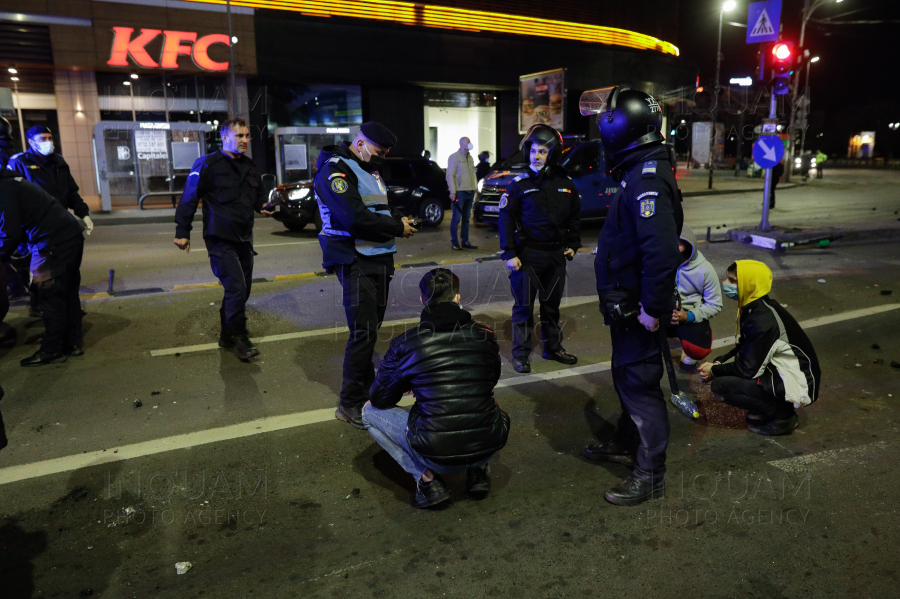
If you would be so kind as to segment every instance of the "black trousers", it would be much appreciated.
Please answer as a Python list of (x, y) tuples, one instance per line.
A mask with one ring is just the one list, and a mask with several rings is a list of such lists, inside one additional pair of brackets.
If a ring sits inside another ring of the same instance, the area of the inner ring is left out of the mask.
[(559, 324), (560, 312), (559, 308), (565, 286), (566, 270), (566, 260), (562, 250), (545, 251), (526, 248), (518, 255), (523, 267), (510, 274), (511, 291), (515, 301), (512, 311), (513, 357), (522, 360), (527, 360), (532, 352), (532, 332), (534, 325), (534, 303), (536, 296), (540, 299), (540, 318), (543, 347), (545, 352), (554, 352), (562, 349), (562, 336)]
[(349, 334), (344, 356), (342, 388), (340, 394), (340, 404), (346, 407), (362, 407), (368, 399), (368, 392), (375, 378), (375, 372), (372, 360), (379, 329), (384, 319), (391, 280), (394, 270), (392, 255), (387, 258), (359, 258), (351, 264), (339, 266), (335, 270), (343, 290), (343, 302)]
[(658, 353), (652, 357), (637, 361), (613, 366), (612, 371), (614, 386), (620, 400), (622, 411), (617, 425), (616, 440), (620, 445), (636, 453), (637, 459), (634, 474), (641, 479), (654, 482), (664, 478), (666, 453), (670, 430), (667, 405), (660, 385), (663, 374), (662, 356)]
[(84, 241), (82, 236), (55, 247), (52, 253), (43, 255), (33, 252), (31, 266), (34, 277), (39, 287), (39, 304), (43, 314), (45, 329), (41, 344), (41, 350), (46, 353), (56, 354), (82, 346), (82, 312), (79, 294), (81, 278), (80, 269), (83, 255)]
[(220, 281), (224, 289), (224, 295), (220, 311), (220, 320), (223, 333), (240, 334), (247, 334), (246, 303), (251, 293), (254, 253), (251, 242), (238, 242), (226, 240), (213, 236), (207, 236), (205, 240), (213, 273)]
[(776, 418), (781, 419), (789, 418), (795, 411), (792, 404), (782, 400), (764, 390), (762, 386), (758, 384), (756, 379), (747, 379), (730, 376), (714, 379), (711, 384), (711, 390), (722, 398), (725, 403), (762, 416), (766, 419)]
[[(0, 450), (7, 446), (8, 442), (6, 434), (5, 428), (2, 417), (2, 413), (0, 413)], [(0, 400), (4, 396), (4, 392), (1, 386), (0, 389)]]

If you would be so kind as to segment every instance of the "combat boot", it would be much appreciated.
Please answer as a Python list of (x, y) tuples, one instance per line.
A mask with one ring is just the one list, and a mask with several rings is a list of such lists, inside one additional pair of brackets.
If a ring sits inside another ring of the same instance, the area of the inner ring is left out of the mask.
[(612, 504), (624, 506), (634, 506), (649, 500), (663, 498), (665, 493), (665, 484), (664, 477), (654, 477), (653, 482), (647, 481), (632, 474), (617, 485), (608, 490), (605, 494), (605, 499)]

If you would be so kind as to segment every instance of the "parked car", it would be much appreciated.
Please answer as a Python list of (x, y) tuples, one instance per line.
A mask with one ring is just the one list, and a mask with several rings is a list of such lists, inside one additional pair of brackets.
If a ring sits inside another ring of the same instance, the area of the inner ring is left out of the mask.
[[(599, 141), (587, 141), (564, 147), (560, 163), (568, 172), (581, 198), (581, 219), (586, 220), (605, 218), (612, 198), (619, 189), (619, 184), (610, 177), (606, 155)], [(522, 153), (517, 153), (490, 173), (479, 184), (479, 192), (473, 211), (475, 222), (496, 223), (499, 217), (499, 204), (501, 196), (510, 182), (529, 168)]]
[[(405, 215), (419, 216), (426, 226), (437, 226), (442, 222), (445, 213), (450, 207), (449, 190), (446, 183), (444, 171), (435, 163), (423, 158), (387, 157), (379, 170), (386, 185), (390, 205)], [(321, 227), (321, 221), (311, 179), (279, 185), (270, 192), (269, 200), (277, 203), (278, 209), (273, 217), (292, 231), (300, 231), (312, 222), (317, 232)]]

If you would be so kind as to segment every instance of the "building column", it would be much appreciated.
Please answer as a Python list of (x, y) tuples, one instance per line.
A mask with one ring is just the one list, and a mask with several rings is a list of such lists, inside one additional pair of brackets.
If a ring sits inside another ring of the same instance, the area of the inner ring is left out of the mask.
[(57, 104), (57, 117), (60, 129), (57, 140), (61, 153), (70, 167), (72, 175), (80, 189), (80, 193), (92, 211), (101, 211), (101, 199), (97, 188), (92, 141), (95, 124), (100, 121), (98, 93), (94, 71), (73, 71), (55, 70), (54, 79)]

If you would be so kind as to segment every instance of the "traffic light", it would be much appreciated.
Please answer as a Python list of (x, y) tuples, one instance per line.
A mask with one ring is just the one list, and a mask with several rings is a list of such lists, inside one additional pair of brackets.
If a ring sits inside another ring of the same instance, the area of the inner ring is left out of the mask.
[(793, 44), (790, 42), (777, 42), (772, 47), (770, 55), (773, 76), (772, 81), (773, 93), (776, 95), (783, 95), (789, 93), (789, 81), (793, 59)]

